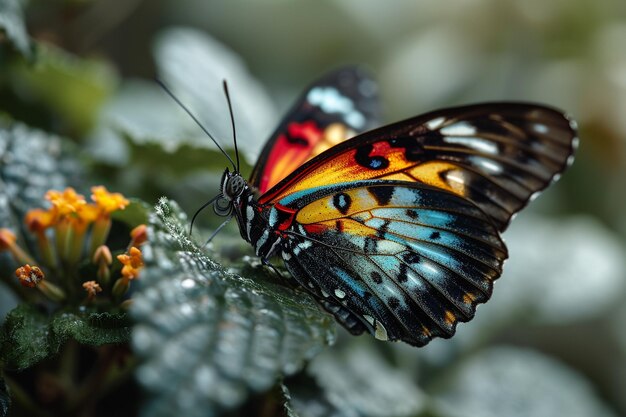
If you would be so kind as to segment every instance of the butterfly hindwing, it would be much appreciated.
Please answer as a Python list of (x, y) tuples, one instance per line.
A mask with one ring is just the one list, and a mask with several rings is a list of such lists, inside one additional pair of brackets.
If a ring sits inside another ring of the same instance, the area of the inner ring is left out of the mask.
[(477, 304), (486, 301), (490, 296), (493, 282), (500, 274), (507, 252), (499, 234), (483, 211), (471, 202), (445, 190), (418, 183), (374, 180), (345, 183), (309, 189), (280, 200), (272, 210), (296, 211), (293, 223), (286, 231), (282, 251), (284, 263), (295, 278), (318, 298), (324, 307), (335, 315), (342, 324), (355, 334), (367, 330), (379, 339), (402, 340), (420, 347), (436, 336), (451, 337), (459, 321), (467, 321), (472, 318)]
[(356, 67), (347, 67), (328, 74), (311, 85), (286, 116), (264, 147), (251, 176), (249, 183), (262, 194), (307, 161), (333, 146), (361, 132), (371, 129), (377, 125), (379, 116), (377, 88), (375, 83), (364, 69)]
[(500, 231), (505, 229), (513, 214), (521, 210), (534, 195), (549, 185), (572, 160), (577, 141), (574, 123), (563, 114), (550, 108), (532, 104), (508, 103), (492, 103), (440, 110), (367, 132), (342, 143), (310, 160), (259, 198), (261, 204), (279, 200), (294, 193), (326, 185), (342, 183), (349, 179), (354, 181), (375, 179), (417, 182), (446, 190), (472, 201), (485, 212)]

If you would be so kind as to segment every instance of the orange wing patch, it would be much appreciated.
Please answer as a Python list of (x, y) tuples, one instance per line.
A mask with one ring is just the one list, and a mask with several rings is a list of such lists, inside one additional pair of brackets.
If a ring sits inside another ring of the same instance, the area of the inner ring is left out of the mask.
[(355, 132), (349, 129), (346, 125), (339, 123), (334, 123), (322, 130), (312, 120), (301, 123), (293, 122), (287, 126), (287, 133), (279, 136), (269, 156), (265, 170), (262, 174), (259, 186), (259, 192), (263, 193), (272, 187), (307, 161), (339, 143), (353, 136)]
[[(330, 158), (322, 159), (319, 164), (311, 166), (311, 169), (296, 173), (294, 179), (289, 184), (273, 193), (269, 193), (261, 197), (260, 202), (263, 203), (275, 199), (279, 199), (295, 192), (325, 185), (330, 185), (344, 182), (375, 179), (408, 181), (413, 182), (417, 181), (453, 192), (458, 195), (464, 196), (465, 188), (462, 176), (462, 172), (456, 164), (440, 161), (424, 161), (407, 160), (405, 147), (393, 147), (386, 141), (380, 141), (371, 145), (373, 150), (366, 156), (371, 160), (378, 158), (384, 158), (386, 167), (374, 169), (365, 166), (356, 161), (363, 160), (363, 153), (357, 148), (349, 149)], [(457, 172), (458, 182), (454, 180), (453, 172)]]

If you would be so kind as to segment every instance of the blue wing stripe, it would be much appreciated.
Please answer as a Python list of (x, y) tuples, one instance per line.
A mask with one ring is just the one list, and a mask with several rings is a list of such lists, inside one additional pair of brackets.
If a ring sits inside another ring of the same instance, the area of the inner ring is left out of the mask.
[[(455, 235), (451, 234), (446, 235), (449, 239), (448, 243), (440, 238), (431, 238), (430, 235), (426, 236), (422, 235), (421, 228), (413, 228), (413, 230), (402, 230), (393, 222), (386, 222), (381, 219), (371, 219), (374, 221), (367, 221), (365, 225), (373, 230), (373, 234), (377, 233), (381, 238), (395, 242), (407, 246), (415, 245), (415, 250), (419, 252), (421, 243), (429, 244), (438, 247), (450, 249), (455, 253), (464, 255), (475, 263), (478, 262), (494, 270), (498, 269), (500, 265), (500, 258), (506, 254), (502, 251), (500, 257), (494, 253), (487, 252), (481, 247), (484, 245), (473, 245), (469, 242), (459, 239), (452, 240)], [(452, 256), (448, 255), (450, 263), (456, 255), (454, 253)], [(434, 250), (430, 249), (427, 251), (431, 252)], [(414, 233), (410, 236), (408, 233)], [(458, 267), (458, 263), (454, 264)]]
[(466, 221), (461, 223), (458, 217), (440, 211), (416, 209), (383, 208), (371, 210), (372, 215), (381, 219), (403, 223), (404, 227), (410, 228), (415, 226), (436, 228), (436, 229), (448, 231), (466, 237), (471, 238), (481, 243), (487, 244), (493, 248), (502, 251), (503, 249), (501, 242), (492, 231), (492, 226), (485, 222), (474, 221), (470, 224)]
[(462, 312), (466, 320), (471, 319), (474, 315), (474, 311), (471, 303), (464, 302), (464, 297), (471, 293), (472, 301), (479, 302), (487, 300), (489, 295), (485, 293), (483, 289), (476, 287), (474, 283), (465, 279), (462, 275), (455, 271), (452, 271), (445, 267), (435, 263), (436, 268), (425, 268), (423, 267), (418, 270), (416, 266), (403, 260), (402, 262), (411, 270), (416, 274), (432, 284), (438, 291), (444, 295), (446, 299)]
[[(371, 272), (373, 266), (382, 276), (382, 284), (377, 284), (372, 281), (370, 273), (363, 274), (363, 278), (374, 293), (388, 305), (392, 305), (392, 297), (398, 300), (398, 306), (395, 310), (398, 318), (409, 331), (409, 333), (421, 333), (422, 326), (429, 328), (433, 334), (449, 337), (453, 334), (454, 329), (446, 326), (441, 321), (445, 310), (439, 302), (428, 302), (425, 296), (421, 298), (419, 294), (430, 293), (433, 301), (440, 299), (443, 295), (436, 293), (428, 282), (415, 282), (417, 287), (414, 291), (398, 283), (398, 279), (401, 275), (399, 260), (391, 255), (385, 255), (377, 257), (361, 257), (359, 266), (366, 271)], [(420, 318), (414, 314), (419, 311), (423, 313)], [(434, 330), (432, 324), (438, 327), (440, 331)]]
[[(372, 256), (371, 262), (391, 280), (395, 282), (401, 277), (406, 277), (406, 281), (402, 285), (397, 284), (414, 304), (441, 330), (443, 337), (450, 337), (454, 332), (454, 326), (446, 323), (442, 320), (449, 304), (456, 310), (457, 315), (465, 316), (462, 310), (458, 309), (456, 305), (452, 300), (448, 300), (445, 294), (431, 282), (425, 279), (418, 273), (412, 274), (408, 270), (402, 271), (402, 263), (400, 259), (389, 255), (385, 256)], [(421, 323), (435, 334), (440, 333), (433, 330), (429, 323)], [(414, 326), (414, 331), (421, 330), (418, 326)], [(407, 306), (408, 311), (412, 310), (411, 306)]]
[[(334, 249), (327, 247), (313, 247), (300, 251), (297, 256), (293, 256), (288, 263), (295, 262), (306, 272), (309, 277), (314, 277), (317, 284), (327, 295), (322, 295), (322, 299), (329, 298), (341, 304), (342, 300), (337, 297), (334, 290), (339, 289), (345, 292), (345, 307), (363, 321), (363, 314), (367, 314), (383, 323), (392, 323), (398, 321), (404, 325), (404, 321), (399, 318), (394, 312), (377, 297), (372, 296), (371, 288), (364, 287), (365, 282), (358, 279), (358, 274), (350, 275), (346, 270), (350, 268), (342, 257), (338, 255)], [(343, 273), (337, 274), (337, 268), (343, 269)], [(405, 327), (404, 332), (411, 333), (411, 329)], [(374, 330), (368, 322), (370, 331), (374, 334)], [(330, 270), (330, 265), (335, 266), (334, 272)], [(308, 289), (307, 283), (303, 283), (304, 287)], [(324, 259), (324, 263), (320, 264), (320, 259)], [(358, 310), (360, 314), (353, 313)]]

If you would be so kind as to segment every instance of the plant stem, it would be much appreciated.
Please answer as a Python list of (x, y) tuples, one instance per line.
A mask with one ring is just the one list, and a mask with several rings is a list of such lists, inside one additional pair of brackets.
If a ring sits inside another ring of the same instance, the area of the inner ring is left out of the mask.
[(81, 383), (77, 393), (68, 401), (67, 408), (68, 415), (80, 414), (79, 412), (94, 406), (101, 394), (101, 387), (115, 362), (118, 350), (118, 346), (104, 345), (99, 348), (99, 355), (91, 373)]

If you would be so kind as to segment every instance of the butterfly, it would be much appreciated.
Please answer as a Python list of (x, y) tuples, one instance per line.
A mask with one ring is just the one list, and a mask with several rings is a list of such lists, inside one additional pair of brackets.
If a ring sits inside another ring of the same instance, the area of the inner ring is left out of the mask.
[(438, 110), (376, 129), (379, 115), (376, 84), (362, 68), (350, 67), (334, 71), (312, 84), (288, 113), (264, 147), (248, 181), (239, 172), (238, 152), (233, 172), (227, 167), (221, 180), (220, 194), (202, 207), (213, 204), (216, 212), (225, 217), (236, 218), (242, 238), (249, 242), (264, 263), (279, 255), (294, 281), (307, 291), (352, 334), (370, 333), (380, 340), (401, 341), (421, 347), (436, 337), (449, 338), (454, 334), (458, 323), (473, 319), (477, 305), (488, 300), (508, 254), (501, 236), (514, 215), (557, 178), (571, 162), (578, 142), (575, 122), (556, 109), (534, 104), (516, 103), (487, 103)]

